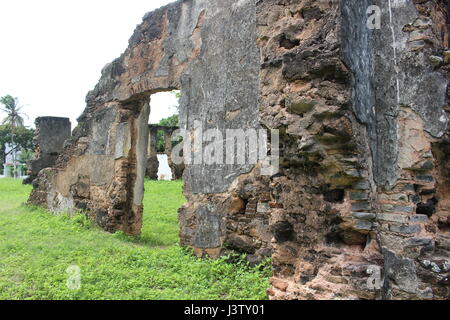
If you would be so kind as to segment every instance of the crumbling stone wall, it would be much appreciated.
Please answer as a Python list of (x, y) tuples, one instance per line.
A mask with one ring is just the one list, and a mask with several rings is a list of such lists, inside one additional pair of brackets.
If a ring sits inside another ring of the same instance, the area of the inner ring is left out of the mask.
[[(151, 94), (178, 89), (182, 91), (180, 123), (182, 128), (192, 130), (195, 121), (199, 121), (206, 128), (253, 128), (258, 126), (257, 112), (258, 84), (258, 50), (256, 44), (255, 7), (253, 1), (227, 1), (179, 1), (147, 14), (130, 39), (129, 46), (122, 56), (104, 68), (99, 84), (87, 96), (87, 107), (79, 120), (79, 126), (74, 130), (73, 137), (54, 167), (38, 176), (39, 181), (30, 198), (31, 202), (43, 205), (54, 211), (86, 210), (89, 216), (106, 230), (111, 231), (121, 230), (129, 234), (138, 235), (141, 229), (142, 213), (143, 182), (147, 164), (149, 102)], [(220, 211), (220, 203), (206, 202), (202, 208), (195, 210), (182, 232), (183, 244), (204, 249), (219, 249), (223, 243), (223, 226), (226, 211)], [(199, 205), (194, 198), (198, 195), (226, 193), (231, 183), (240, 175), (249, 171), (252, 167), (240, 165), (204, 168), (200, 165), (191, 165), (185, 169), (186, 190), (189, 200), (188, 209)], [(223, 120), (227, 113), (238, 111), (228, 122)]]
[[(449, 295), (450, 248), (449, 145), (447, 90), (450, 55), (448, 51), (448, 8), (443, 0), (360, 0), (319, 1), (307, 0), (224, 0), (218, 1), (180, 1), (146, 15), (130, 40), (130, 46), (121, 57), (105, 67), (99, 85), (87, 96), (87, 107), (71, 141), (52, 169), (41, 172), (30, 200), (56, 211), (82, 208), (107, 231), (122, 230), (130, 234), (138, 234), (141, 226), (143, 181), (147, 160), (149, 96), (157, 91), (182, 89), (180, 127), (192, 131), (196, 120), (206, 129), (268, 128), (280, 130), (280, 172), (272, 176), (261, 175), (261, 165), (220, 165), (188, 164), (184, 172), (186, 203), (180, 210), (181, 245), (193, 247), (198, 255), (218, 256), (227, 248), (248, 253), (250, 262), (254, 263), (272, 256), (274, 277), (268, 295), (272, 299), (447, 299)], [(367, 28), (367, 7), (375, 4), (381, 11), (380, 29)]]
[[(272, 178), (272, 198), (277, 202), (270, 214), (271, 231), (274, 237), (273, 250), (274, 276), (269, 294), (274, 299), (414, 299), (444, 299), (449, 297), (448, 216), (448, 181), (445, 174), (435, 171), (445, 162), (442, 151), (436, 152), (434, 145), (442, 145), (448, 127), (447, 100), (447, 66), (441, 58), (448, 45), (446, 9), (443, 1), (349, 1), (261, 1), (258, 7), (259, 44), (262, 51), (261, 87), (262, 121), (268, 128), (279, 128), (284, 131), (281, 174)], [(367, 8), (376, 4), (381, 10), (381, 29), (367, 28)]]
[(70, 119), (66, 118), (50, 117), (40, 117), (35, 120), (36, 129), (34, 141), (36, 147), (34, 159), (28, 162), (28, 178), (24, 180), (24, 183), (32, 183), (42, 169), (52, 167), (55, 163), (58, 156), (64, 149), (64, 142), (71, 137), (71, 126)]

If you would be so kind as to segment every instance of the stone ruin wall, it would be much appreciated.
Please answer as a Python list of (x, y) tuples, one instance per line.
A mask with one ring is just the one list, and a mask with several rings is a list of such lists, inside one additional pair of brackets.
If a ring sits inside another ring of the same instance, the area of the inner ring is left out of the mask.
[(157, 127), (151, 126), (149, 126), (149, 138), (147, 156), (146, 177), (147, 177), (152, 180), (158, 180), (158, 173), (159, 163), (157, 155)]
[(40, 117), (35, 120), (36, 131), (35, 134), (34, 143), (37, 147), (35, 151), (35, 155), (33, 160), (29, 161), (28, 166), (29, 170), (28, 174), (28, 178), (23, 182), (30, 185), (42, 169), (52, 167), (56, 162), (58, 155), (64, 151), (64, 142), (71, 137), (71, 126), (70, 119), (66, 118), (52, 117)]
[[(129, 234), (140, 234), (142, 213), (143, 182), (147, 159), (149, 103), (151, 94), (163, 91), (182, 90), (180, 123), (182, 128), (192, 128), (194, 121), (200, 121), (205, 127), (232, 128), (253, 128), (258, 126), (257, 100), (258, 96), (258, 50), (256, 44), (255, 8), (252, 1), (179, 1), (147, 14), (130, 39), (129, 46), (122, 56), (103, 68), (101, 82), (86, 96), (87, 107), (79, 120), (79, 126), (74, 130), (72, 139), (66, 144), (65, 151), (52, 169), (41, 172), (38, 186), (31, 195), (31, 202), (41, 204), (54, 211), (87, 210), (90, 217), (108, 231), (121, 230)], [(224, 193), (237, 176), (249, 171), (251, 167), (204, 168), (200, 165), (193, 165), (185, 169), (186, 191), (192, 207), (195, 196), (210, 193)], [(223, 242), (216, 222), (222, 219), (222, 212), (210, 202), (204, 209), (204, 230), (197, 232), (193, 239), (184, 233), (189, 240), (189, 244), (207, 249), (220, 247)], [(224, 122), (226, 114), (237, 110), (240, 114)], [(201, 239), (201, 234), (210, 234), (210, 238)], [(240, 25), (230, 23), (236, 20)]]
[[(194, 120), (199, 120), (205, 128), (258, 128), (279, 129), (281, 133), (281, 153), (280, 172), (272, 177), (259, 175), (260, 166), (214, 167), (187, 165), (184, 174), (187, 203), (180, 209), (181, 245), (193, 247), (198, 255), (218, 256), (225, 248), (246, 252), (250, 261), (255, 263), (266, 257), (272, 257), (274, 274), (268, 294), (273, 299), (449, 299), (450, 177), (447, 86), (450, 57), (448, 53), (448, 8), (443, 0), (361, 1), (264, 0), (260, 1), (178, 1), (146, 15), (130, 40), (130, 46), (121, 57), (105, 67), (99, 85), (87, 96), (87, 106), (69, 143), (53, 168), (41, 172), (30, 200), (56, 211), (85, 209), (90, 217), (108, 231), (122, 230), (129, 234), (139, 234), (142, 220), (143, 178), (147, 160), (149, 97), (154, 92), (176, 89), (182, 90), (180, 122), (182, 128), (193, 129)], [(381, 30), (368, 30), (366, 8), (374, 4), (381, 8)], [(380, 286), (368, 286), (368, 279), (377, 275), (380, 271)]]
[[(270, 293), (273, 298), (325, 299), (356, 298), (369, 299), (448, 298), (448, 232), (449, 214), (448, 175), (443, 168), (447, 166), (444, 154), (448, 116), (444, 111), (447, 105), (447, 67), (433, 66), (430, 56), (441, 56), (444, 49), (448, 47), (447, 16), (444, 2), (434, 1), (340, 1), (297, 2), (265, 2), (260, 8), (259, 22), (263, 64), (261, 78), (262, 121), (269, 127), (285, 128), (282, 162), (284, 169), (280, 175), (272, 180), (272, 195), (277, 201), (270, 215), (271, 230), (275, 239), (273, 246), (274, 276)], [(366, 10), (373, 3), (382, 9), (381, 30), (371, 30), (366, 27)], [(384, 281), (380, 290), (368, 290), (368, 270), (377, 270), (378, 266)]]

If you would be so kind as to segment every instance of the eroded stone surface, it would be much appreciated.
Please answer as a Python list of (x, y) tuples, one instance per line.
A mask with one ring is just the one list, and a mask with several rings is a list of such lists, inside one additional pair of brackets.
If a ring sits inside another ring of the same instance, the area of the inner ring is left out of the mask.
[[(262, 121), (268, 128), (284, 128), (283, 170), (279, 176), (272, 179), (272, 200), (280, 203), (270, 214), (272, 224), (274, 273), (278, 283), (281, 278), (287, 285), (272, 288), (269, 293), (273, 299), (325, 299), (354, 298), (427, 299), (448, 298), (448, 288), (445, 284), (446, 278), (423, 270), (418, 261), (424, 257), (449, 256), (434, 247), (432, 240), (448, 233), (446, 218), (449, 214), (447, 178), (442, 151), (448, 134), (447, 96), (448, 66), (436, 67), (428, 57), (439, 56), (448, 45), (447, 14), (444, 2), (419, 1), (353, 1), (262, 1), (258, 6), (259, 43), (262, 49), (261, 98)], [(378, 5), (381, 10), (381, 31), (367, 28), (367, 9), (369, 5)], [(379, 286), (368, 286), (368, 280), (373, 281), (374, 270), (380, 270)], [(292, 45), (286, 46), (286, 38)]]

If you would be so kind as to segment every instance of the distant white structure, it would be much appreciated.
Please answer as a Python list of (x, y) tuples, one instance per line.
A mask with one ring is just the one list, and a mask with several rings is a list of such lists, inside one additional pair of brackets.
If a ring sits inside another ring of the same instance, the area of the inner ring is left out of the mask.
[[(13, 163), (13, 157), (12, 153), (8, 153), (11, 151), (11, 147), (8, 143), (5, 146), (5, 151), (7, 155), (5, 160), (7, 161), (3, 164), (3, 175), (0, 175), (0, 178), (8, 177), (12, 177), (14, 176)], [(16, 160), (17, 176), (19, 178), (26, 178), (26, 173), (27, 173), (23, 166), (18, 160), (19, 157), (21, 152), (17, 151), (15, 155)]]
[[(10, 144), (5, 144), (5, 151), (7, 154), (6, 159), (6, 163), (11, 163), (13, 162), (13, 158), (12, 153), (8, 153), (11, 151), (11, 147)], [(20, 151), (16, 151), (16, 162), (20, 155)]]
[(172, 172), (169, 166), (168, 160), (168, 156), (165, 154), (158, 154), (157, 156), (159, 161), (158, 174), (159, 180), (172, 180)]

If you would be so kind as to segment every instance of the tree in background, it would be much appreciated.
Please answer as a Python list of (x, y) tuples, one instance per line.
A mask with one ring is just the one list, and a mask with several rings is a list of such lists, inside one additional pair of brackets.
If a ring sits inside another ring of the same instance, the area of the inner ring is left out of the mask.
[(32, 160), (34, 157), (34, 152), (32, 150), (28, 150), (22, 149), (21, 153), (20, 153), (18, 161), (22, 164), (26, 165), (28, 161)]
[(179, 112), (180, 103), (181, 95), (181, 91), (175, 91), (174, 93), (178, 101), (178, 102), (177, 106), (175, 106)]
[[(30, 129), (23, 127), (19, 127), (15, 129), (15, 135), (14, 139), (16, 144), (14, 150), (24, 152), (33, 152), (35, 148), (33, 140), (34, 139), (35, 131), (34, 129)], [(6, 152), (6, 145), (11, 143), (11, 133), (12, 131), (10, 125), (0, 125), (0, 161), (2, 165), (5, 163), (7, 156), (13, 152), (13, 148)]]
[[(177, 113), (169, 117), (163, 119), (157, 124), (161, 126), (175, 127), (179, 126), (179, 109), (180, 105), (181, 93), (180, 91), (173, 91), (172, 93), (174, 94), (177, 99), (178, 104), (172, 107), (176, 107)], [(157, 152), (163, 152), (165, 151), (164, 134), (162, 131), (158, 131), (157, 134), (157, 142), (156, 144)]]
[(21, 111), (24, 106), (19, 106), (18, 98), (13, 98), (10, 94), (0, 98), (0, 102), (3, 106), (0, 110), (6, 113), (7, 116), (2, 122), (3, 125), (8, 125), (10, 132), (10, 143), (12, 150), (12, 154), (14, 169), (14, 178), (17, 175), (16, 160), (17, 145), (15, 141), (17, 128), (24, 128), (24, 121), (23, 116), (26, 116)]
[[(157, 124), (161, 126), (175, 127), (179, 125), (179, 118), (178, 113), (174, 115), (163, 119)], [(164, 140), (164, 135), (163, 131), (159, 130), (157, 133), (157, 142), (156, 146), (157, 148), (157, 152), (164, 152), (165, 147)]]

